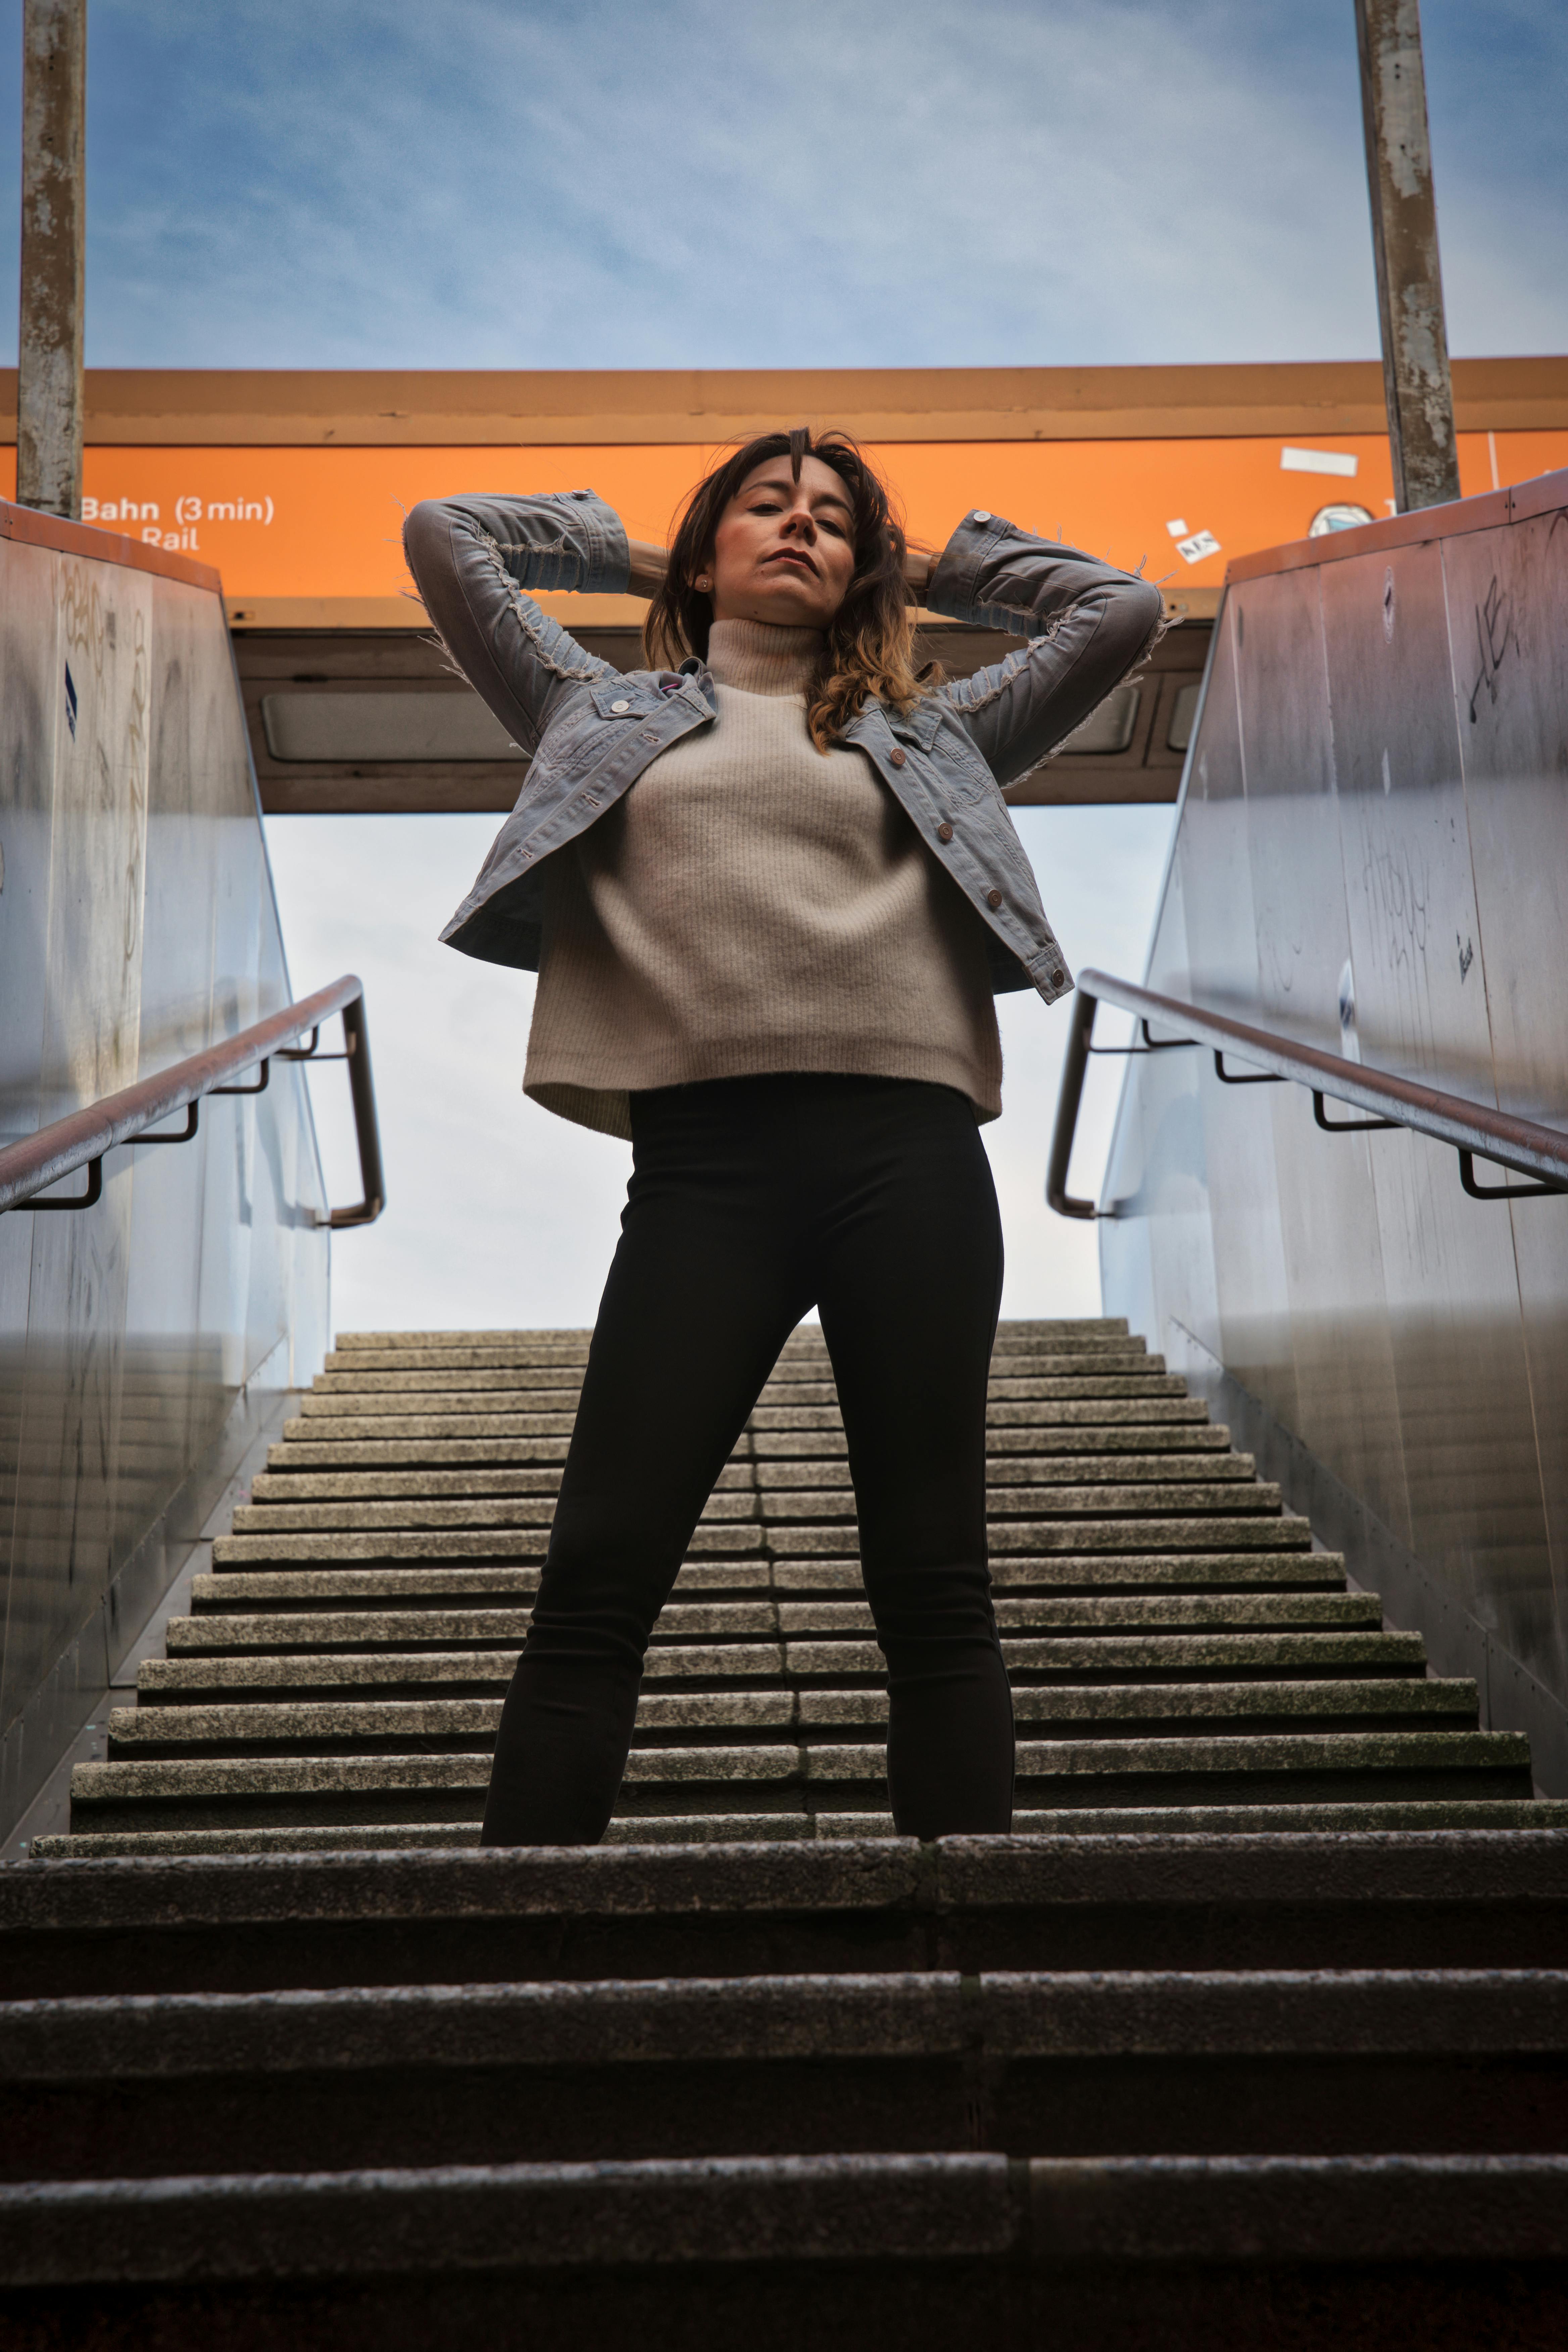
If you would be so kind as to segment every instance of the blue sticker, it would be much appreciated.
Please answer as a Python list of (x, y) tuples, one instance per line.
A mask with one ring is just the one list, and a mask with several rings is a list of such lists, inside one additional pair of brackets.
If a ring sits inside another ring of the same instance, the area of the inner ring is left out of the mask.
[(71, 737), (75, 738), (77, 726), (78, 695), (68, 662), (65, 667), (65, 682), (68, 721)]

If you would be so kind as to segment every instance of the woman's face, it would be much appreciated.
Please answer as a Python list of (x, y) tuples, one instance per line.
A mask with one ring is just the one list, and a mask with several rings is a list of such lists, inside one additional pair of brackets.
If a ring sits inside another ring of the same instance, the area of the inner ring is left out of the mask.
[(740, 619), (823, 629), (831, 622), (843, 602), (854, 572), (854, 515), (849, 492), (837, 472), (813, 456), (804, 457), (799, 483), (793, 481), (787, 453), (755, 467), (725, 509), (717, 529), (710, 570), (698, 575), (697, 586), (711, 590), (715, 620)]

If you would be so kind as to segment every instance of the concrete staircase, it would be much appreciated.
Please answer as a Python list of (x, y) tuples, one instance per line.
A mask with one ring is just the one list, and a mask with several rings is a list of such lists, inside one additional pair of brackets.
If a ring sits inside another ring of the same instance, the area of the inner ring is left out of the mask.
[(494, 1727), (536, 1584), (588, 1335), (361, 1335), (342, 1340), (126, 1709), (72, 1786), (72, 1831), (0, 1878), (0, 2341), (26, 2345), (444, 2346), (471, 2326), (507, 2345), (938, 2347), (978, 2326), (1009, 2347), (1561, 2344), (1568, 2315), (1568, 1806), (1533, 1800), (1527, 1742), (1479, 1727), (1474, 1685), (1438, 1679), (1204, 1412), (1120, 1325), (1004, 1325), (990, 1402), (992, 1560), (1021, 1735), (1015, 1838), (900, 1842), (886, 1811), (879, 1661), (859, 1586), (844, 1440), (819, 1337), (791, 1341), (708, 1508), (655, 1641), (618, 1819), (599, 1850), (474, 1853)]
[[(1537, 1821), (1525, 1738), (1479, 1729), (1474, 1683), (1429, 1677), (1418, 1637), (1384, 1633), (1376, 1596), (1348, 1591), (1342, 1559), (1322, 1551), (1163, 1365), (1118, 1325), (1004, 1325), (994, 1360), (990, 1411), (990, 1533), (998, 1609), (1019, 1719), (1019, 1829), (1520, 1825)], [(72, 1834), (46, 1852), (121, 1853), (474, 1843), (495, 1727), (539, 1575), (589, 1334), (351, 1335), (342, 1339), (194, 1591), (193, 1614), (171, 1625), (167, 1657), (141, 1668), (137, 1706), (111, 1716), (107, 1761), (79, 1768), (72, 1783)], [(805, 1328), (791, 1340), (706, 1511), (657, 1633), (615, 1835), (625, 1840), (886, 1834), (885, 1695), (859, 1573), (845, 1440), (821, 1337)]]

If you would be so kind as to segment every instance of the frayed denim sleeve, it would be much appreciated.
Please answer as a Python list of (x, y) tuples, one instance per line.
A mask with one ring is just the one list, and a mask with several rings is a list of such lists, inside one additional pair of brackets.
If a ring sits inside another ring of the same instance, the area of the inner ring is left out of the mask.
[(1032, 641), (997, 663), (942, 688), (943, 698), (1003, 784), (1023, 776), (1079, 724), (1148, 652), (1163, 629), (1163, 598), (1152, 584), (1076, 549), (1032, 537), (999, 517), (975, 510), (961, 523), (943, 552), (925, 597), (928, 609), (970, 624), (994, 628)]
[(487, 702), (521, 750), (531, 755), (564, 693), (611, 674), (611, 666), (588, 652), (532, 601), (531, 592), (626, 593), (630, 560), (625, 532), (615, 512), (592, 491), (528, 497), (471, 496), (419, 503), (405, 523), (404, 548), (420, 598), (449, 658)]

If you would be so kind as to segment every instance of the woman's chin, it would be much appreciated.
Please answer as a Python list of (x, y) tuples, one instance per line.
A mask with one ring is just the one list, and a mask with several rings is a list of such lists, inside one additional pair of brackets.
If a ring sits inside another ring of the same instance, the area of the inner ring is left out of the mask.
[(819, 630), (826, 626), (827, 619), (812, 593), (788, 581), (761, 584), (736, 605), (731, 616), (782, 626)]

